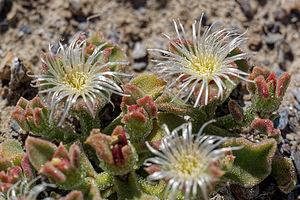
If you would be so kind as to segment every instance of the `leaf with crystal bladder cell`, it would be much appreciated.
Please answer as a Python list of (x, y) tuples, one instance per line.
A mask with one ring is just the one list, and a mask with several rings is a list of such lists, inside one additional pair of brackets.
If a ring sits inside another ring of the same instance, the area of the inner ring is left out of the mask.
[(242, 149), (233, 151), (233, 156), (236, 157), (233, 164), (231, 170), (227, 172), (224, 176), (234, 183), (239, 184), (247, 188), (252, 187), (257, 184), (264, 180), (271, 172), (272, 159), (275, 153), (277, 145), (276, 141), (273, 139), (268, 139), (259, 143), (253, 143), (244, 138), (239, 138), (235, 139), (231, 139), (227, 141), (223, 144), (223, 147), (244, 146)]
[(0, 144), (0, 156), (2, 157), (9, 158), (11, 162), (15, 165), (21, 165), (21, 161), (25, 154), (20, 143), (16, 140), (12, 139), (10, 140), (8, 140)]
[(25, 143), (25, 145), (26, 151), (29, 157), (29, 159), (34, 168), (38, 171), (40, 170), (47, 161), (51, 160), (51, 159), (57, 148), (58, 147), (54, 144), (48, 141), (37, 138), (32, 137), (28, 137)]
[(160, 93), (165, 87), (165, 82), (159, 79), (154, 75), (144, 74), (135, 78), (130, 81), (131, 84), (136, 86), (142, 90), (145, 94), (146, 95), (148, 95), (152, 97), (152, 99), (156, 99), (157, 97)]
[(296, 174), (294, 166), (291, 160), (280, 155), (275, 155), (272, 161), (272, 171), (271, 175), (276, 181), (280, 190), (285, 193), (287, 194), (293, 190), (296, 184)]
[(4, 157), (10, 157), (15, 156), (15, 155), (24, 153), (24, 152), (20, 143), (16, 140), (15, 140), (11, 139), (13, 140), (8, 140), (0, 144), (0, 148), (1, 156)]

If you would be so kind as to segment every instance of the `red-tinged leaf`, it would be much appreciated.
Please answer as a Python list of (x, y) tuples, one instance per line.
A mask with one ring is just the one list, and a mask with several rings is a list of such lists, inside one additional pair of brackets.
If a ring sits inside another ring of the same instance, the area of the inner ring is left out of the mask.
[(268, 134), (270, 136), (275, 136), (280, 133), (280, 130), (276, 129), (274, 129), (274, 126), (272, 121), (268, 119), (257, 119), (253, 120), (253, 121), (251, 125), (253, 128), (258, 130), (262, 132), (263, 133)]
[(37, 126), (40, 124), (40, 120), (42, 116), (41, 117), (42, 113), (42, 109), (40, 108), (35, 108), (33, 115), (34, 124)]
[(60, 171), (55, 167), (53, 165), (51, 162), (47, 162), (41, 169), (39, 172), (39, 173), (49, 176), (59, 182), (64, 182), (66, 180), (66, 176)]
[(3, 192), (7, 192), (13, 185), (14, 184), (6, 183), (0, 183), (0, 191)]
[(283, 73), (280, 77), (278, 81), (277, 92), (277, 96), (279, 97), (283, 97), (284, 94), (290, 82), (291, 76), (291, 75), (286, 72), (284, 73)]
[(34, 178), (33, 169), (30, 163), (28, 155), (25, 155), (21, 161), (21, 165), (24, 173), (26, 177), (31, 178), (29, 179), (33, 179)]
[(128, 143), (126, 136), (125, 130), (124, 130), (122, 126), (118, 126), (113, 130), (112, 135), (113, 136), (118, 136), (119, 139), (123, 146), (127, 145)]
[(147, 119), (142, 113), (138, 112), (131, 112), (129, 113), (124, 115), (121, 121), (121, 122), (125, 124), (128, 123), (134, 123), (139, 124), (137, 123), (146, 124), (147, 120)]
[(69, 153), (68, 152), (62, 143), (60, 143), (60, 144), (56, 151), (53, 155), (52, 158), (63, 158), (70, 159)]
[(126, 84), (124, 87), (124, 94), (129, 95), (127, 96), (123, 96), (121, 105), (120, 105), (122, 110), (125, 111), (126, 111), (127, 107), (128, 106), (136, 104), (136, 101), (144, 96), (144, 94), (141, 89), (140, 90), (137, 86), (130, 84)]
[(41, 108), (45, 108), (45, 103), (37, 96), (33, 98), (30, 102), (31, 107), (34, 108), (38, 108), (36, 107)]
[(17, 103), (17, 107), (18, 106), (25, 110), (26, 106), (28, 105), (29, 101), (25, 99), (22, 97), (21, 97)]
[(243, 121), (243, 110), (241, 106), (239, 106), (237, 102), (231, 99), (230, 99), (228, 103), (229, 110), (231, 114), (236, 121), (241, 122)]
[(264, 76), (260, 76), (258, 77), (254, 80), (258, 91), (259, 95), (266, 99), (269, 98), (269, 93), (267, 85), (263, 77)]
[(145, 109), (150, 116), (157, 116), (157, 112), (158, 110), (156, 104), (153, 102), (151, 97), (150, 96), (146, 96), (142, 98), (138, 100), (137, 99), (137, 104)]
[(26, 151), (29, 157), (29, 159), (34, 168), (39, 171), (47, 161), (51, 160), (51, 159), (57, 148), (56, 145), (48, 141), (37, 138), (32, 137), (28, 137), (25, 143), (25, 145)]
[(274, 88), (276, 87), (277, 83), (276, 75), (275, 72), (272, 72), (266, 80), (266, 84), (267, 83), (271, 82), (273, 84)]
[(86, 142), (94, 148), (98, 156), (106, 162), (110, 164), (112, 164), (114, 163), (113, 156), (111, 152), (110, 145), (110, 136), (105, 135), (100, 133), (100, 130), (98, 129), (94, 129), (91, 133), (91, 135), (87, 138)]
[(21, 177), (22, 171), (21, 167), (17, 166), (14, 166), (7, 180), (8, 183), (16, 183)]
[(84, 197), (81, 191), (73, 191), (71, 192), (66, 196), (60, 199), (61, 200), (84, 200)]
[(70, 152), (71, 167), (72, 166), (76, 168), (79, 168), (80, 160), (80, 147), (78, 145), (74, 144), (70, 147), (69, 153)]

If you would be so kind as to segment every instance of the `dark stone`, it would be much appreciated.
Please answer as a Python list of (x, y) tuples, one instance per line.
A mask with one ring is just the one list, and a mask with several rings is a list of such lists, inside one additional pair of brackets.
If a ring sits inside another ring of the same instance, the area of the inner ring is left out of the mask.
[(300, 102), (300, 88), (296, 88), (298, 89), (294, 89), (292, 92), (294, 96), (298, 102), (299, 104)]
[(287, 60), (292, 61), (294, 60), (294, 56), (290, 46), (285, 40), (282, 40), (276, 44), (276, 46), (277, 60), (281, 69), (286, 70), (286, 62)]
[(254, 11), (251, 6), (250, 2), (245, 0), (236, 0), (239, 5), (241, 8), (244, 14), (248, 19), (249, 20), (251, 20), (253, 17), (255, 13), (254, 12)]
[(295, 125), (292, 121), (288, 121), (289, 127), (289, 128), (291, 131), (296, 133), (298, 129), (297, 128), (296, 123)]
[(247, 200), (254, 199), (257, 195), (258, 197), (259, 191), (259, 186), (257, 185), (251, 188), (245, 188), (238, 185), (231, 185), (231, 190), (236, 197), (240, 200)]
[(267, 25), (267, 28), (268, 32), (275, 33), (280, 33), (280, 27), (278, 23), (275, 23), (269, 20), (266, 25)]
[(265, 41), (269, 49), (273, 49), (275, 47), (275, 43), (279, 40), (273, 35), (275, 34), (270, 34), (270, 33), (265, 36)]
[(130, 2), (134, 9), (139, 9), (141, 7), (145, 7), (147, 2), (146, 0), (126, 0)]
[(26, 34), (27, 35), (31, 34), (31, 28), (29, 26), (25, 25), (21, 25), (19, 29), (20, 32), (19, 35), (23, 35)]
[(287, 12), (282, 8), (279, 8), (273, 12), (274, 19), (277, 21), (279, 21), (283, 23), (283, 24), (287, 24), (289, 21), (289, 17)]
[(249, 49), (253, 51), (259, 51), (262, 47), (262, 43), (259, 39), (259, 41), (256, 41), (249, 44)]
[(0, 23), (0, 33), (3, 33), (7, 31), (9, 27), (8, 23), (5, 21), (1, 22)]

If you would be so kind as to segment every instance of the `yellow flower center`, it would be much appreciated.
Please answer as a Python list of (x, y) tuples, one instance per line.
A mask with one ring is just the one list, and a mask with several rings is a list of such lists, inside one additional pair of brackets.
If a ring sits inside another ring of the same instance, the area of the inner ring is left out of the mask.
[(189, 61), (188, 68), (189, 68), (194, 71), (198, 74), (200, 75), (209, 76), (218, 71), (219, 68), (220, 70), (220, 61), (217, 59), (216, 59), (214, 55), (211, 55), (207, 53), (206, 54), (199, 56), (195, 56), (192, 61)]
[(87, 75), (86, 73), (75, 71), (77, 72), (73, 72), (67, 73), (66, 74), (64, 78), (63, 83), (71, 89), (79, 90), (80, 91), (84, 89), (86, 85), (87, 81)]
[(206, 168), (204, 160), (198, 155), (190, 155), (182, 154), (184, 155), (180, 155), (173, 164), (173, 169), (177, 172), (179, 176), (183, 176), (198, 177), (206, 170)]

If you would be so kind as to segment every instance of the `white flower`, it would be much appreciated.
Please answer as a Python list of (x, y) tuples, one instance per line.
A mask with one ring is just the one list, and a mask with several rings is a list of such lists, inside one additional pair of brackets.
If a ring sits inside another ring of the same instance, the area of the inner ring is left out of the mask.
[(58, 125), (60, 126), (65, 118), (72, 105), (75, 104), (78, 99), (82, 99), (93, 116), (95, 115), (94, 111), (96, 98), (100, 97), (110, 102), (109, 96), (113, 93), (123, 95), (122, 88), (117, 84), (121, 82), (118, 76), (130, 76), (123, 73), (107, 70), (107, 67), (117, 65), (128, 64), (125, 62), (115, 62), (99, 63), (98, 57), (105, 52), (101, 49), (110, 42), (107, 42), (95, 48), (92, 54), (86, 60), (85, 53), (85, 49), (87, 44), (86, 40), (79, 39), (79, 35), (74, 38), (68, 47), (66, 47), (61, 44), (56, 55), (51, 52), (51, 46), (49, 46), (49, 56), (45, 56), (42, 60), (47, 69), (47, 73), (40, 75), (31, 75), (36, 79), (32, 82), (37, 84), (33, 87), (43, 87), (40, 93), (47, 93), (51, 111), (49, 120), (52, 120), (54, 111), (58, 103), (65, 100), (64, 110), (60, 121)]
[[(47, 187), (51, 187), (53, 188), (57, 187), (53, 184), (50, 184), (42, 181), (42, 183), (37, 185), (33, 186), (41, 177), (39, 176), (29, 182), (28, 181), (28, 180), (19, 181), (16, 183), (8, 190), (7, 195), (7, 199), (12, 200), (36, 200), (39, 194), (44, 191)], [(47, 198), (43, 200), (47, 200), (46, 199), (52, 200), (52, 198)]]
[(147, 143), (146, 143), (149, 149), (157, 157), (147, 159), (144, 164), (148, 166), (154, 166), (159, 170), (154, 170), (155, 172), (148, 176), (148, 180), (160, 180), (162, 179), (167, 181), (167, 185), (165, 191), (165, 199), (170, 189), (172, 198), (177, 190), (183, 190), (186, 199), (190, 199), (199, 195), (198, 189), (200, 188), (203, 197), (207, 199), (213, 185), (218, 179), (223, 174), (221, 170), (214, 165), (218, 159), (225, 157), (225, 152), (241, 148), (239, 147), (232, 147), (215, 149), (222, 143), (228, 139), (216, 136), (210, 136), (202, 135), (202, 132), (206, 125), (216, 120), (211, 120), (203, 125), (196, 135), (192, 134), (192, 123), (187, 123), (183, 124), (170, 132), (168, 128), (164, 125), (166, 136), (161, 140), (160, 151), (156, 150)]
[(198, 105), (201, 97), (205, 94), (205, 106), (208, 102), (209, 98), (209, 84), (215, 83), (218, 89), (217, 98), (222, 97), (226, 87), (224, 80), (228, 80), (231, 84), (236, 85), (231, 79), (234, 77), (239, 79), (248, 80), (242, 76), (247, 76), (249, 74), (240, 70), (234, 66), (233, 62), (239, 60), (245, 59), (254, 54), (250, 53), (243, 53), (228, 57), (230, 52), (245, 42), (243, 34), (239, 35), (235, 30), (224, 29), (210, 33), (214, 25), (214, 24), (204, 30), (203, 36), (200, 34), (203, 15), (202, 13), (199, 23), (198, 21), (198, 30), (196, 31), (197, 20), (192, 24), (192, 31), (193, 35), (192, 40), (188, 40), (182, 24), (178, 21), (182, 34), (179, 33), (178, 26), (175, 20), (173, 20), (178, 39), (172, 40), (168, 35), (164, 34), (164, 35), (170, 42), (171, 48), (175, 51), (168, 51), (157, 49), (150, 49), (150, 51), (159, 52), (159, 54), (154, 54), (161, 60), (153, 60), (157, 63), (156, 67), (157, 69), (155, 73), (160, 78), (170, 77), (174, 75), (178, 77), (174, 81), (169, 84), (167, 88), (169, 88), (179, 81), (183, 82), (179, 86), (180, 90), (175, 97), (185, 98), (186, 103), (194, 92), (195, 97), (194, 108)]

